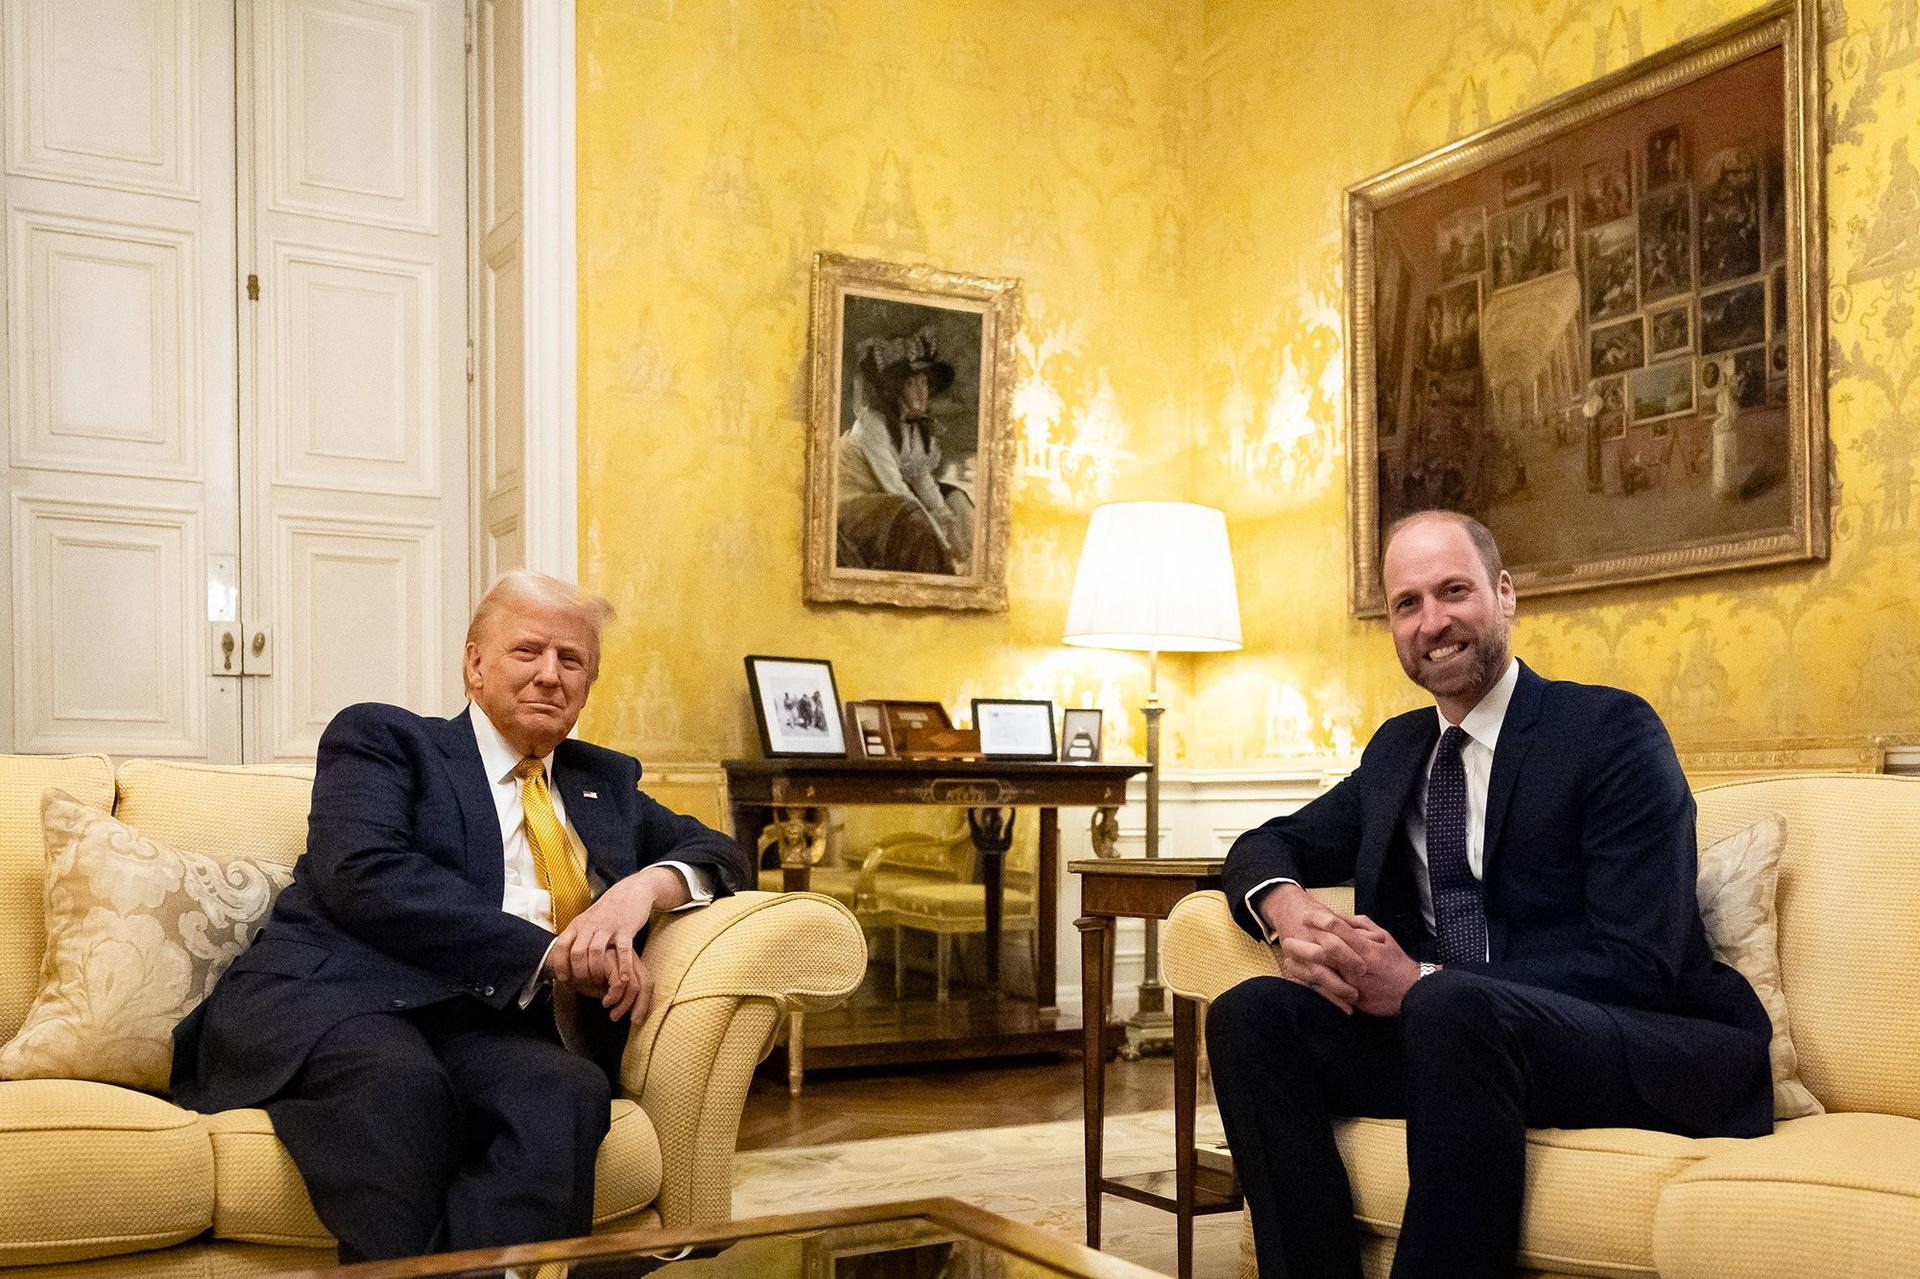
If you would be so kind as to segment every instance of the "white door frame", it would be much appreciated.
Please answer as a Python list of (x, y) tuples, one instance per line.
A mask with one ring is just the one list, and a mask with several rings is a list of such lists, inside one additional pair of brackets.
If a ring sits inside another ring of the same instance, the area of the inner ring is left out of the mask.
[(575, 144), (576, 111), (575, 0), (525, 0), (523, 156), (525, 339), (524, 564), (570, 582), (578, 580), (577, 326), (576, 183)]

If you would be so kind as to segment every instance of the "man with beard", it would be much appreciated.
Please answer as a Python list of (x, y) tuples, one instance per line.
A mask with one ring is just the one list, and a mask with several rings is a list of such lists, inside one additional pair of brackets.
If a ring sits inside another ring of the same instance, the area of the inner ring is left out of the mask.
[[(1242, 835), (1228, 855), (1224, 887), (1237, 922), (1276, 949), (1283, 975), (1242, 982), (1211, 1005), (1206, 1023), (1216, 1095), (1250, 1209), (1262, 1276), (1357, 1278), (1362, 1270), (1349, 1186), (1332, 1133), (1333, 1116), (1405, 1117), (1409, 1187), (1393, 1270), (1395, 1278), (1512, 1275), (1518, 1247), (1528, 1127), (1641, 1127), (1690, 1135), (1753, 1136), (1771, 1131), (1770, 1020), (1744, 979), (1711, 957), (1696, 904), (1694, 806), (1665, 729), (1645, 701), (1619, 689), (1544, 680), (1509, 655), (1515, 592), (1490, 532), (1467, 516), (1433, 510), (1405, 517), (1389, 531), (1383, 565), (1389, 624), (1402, 667), (1437, 703), (1382, 724), (1351, 776), (1304, 808)], [(1357, 913), (1345, 916), (1316, 902), (1303, 887), (1353, 882)]]

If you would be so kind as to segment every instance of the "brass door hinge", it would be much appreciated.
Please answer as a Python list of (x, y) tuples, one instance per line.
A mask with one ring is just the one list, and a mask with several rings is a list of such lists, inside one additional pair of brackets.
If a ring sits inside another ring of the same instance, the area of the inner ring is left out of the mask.
[(251, 301), (258, 301), (260, 297), (260, 287), (258, 274), (249, 273), (246, 280), (247, 298)]

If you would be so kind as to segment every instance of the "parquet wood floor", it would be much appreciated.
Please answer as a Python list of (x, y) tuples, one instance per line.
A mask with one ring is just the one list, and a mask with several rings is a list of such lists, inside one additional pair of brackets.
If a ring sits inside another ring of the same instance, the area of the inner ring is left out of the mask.
[[(842, 1141), (1023, 1124), (1081, 1117), (1082, 1067), (1077, 1058), (956, 1064), (884, 1071), (849, 1071), (807, 1075), (801, 1098), (788, 1098), (784, 1073), (763, 1067), (755, 1076), (743, 1114), (738, 1149), (747, 1150), (818, 1145)], [(1169, 1057), (1149, 1057), (1136, 1062), (1115, 1061), (1108, 1066), (1106, 1104), (1109, 1116), (1172, 1107), (1172, 1064)]]

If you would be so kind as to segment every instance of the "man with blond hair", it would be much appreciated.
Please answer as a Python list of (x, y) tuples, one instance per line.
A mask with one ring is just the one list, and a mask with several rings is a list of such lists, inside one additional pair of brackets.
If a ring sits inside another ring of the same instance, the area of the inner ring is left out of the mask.
[(591, 1231), (596, 1151), (610, 1124), (608, 1066), (583, 1054), (595, 1040), (618, 1051), (614, 1023), (646, 1017), (652, 984), (638, 948), (653, 914), (695, 907), (739, 889), (747, 875), (732, 841), (640, 793), (638, 760), (569, 738), (599, 671), (601, 630), (614, 614), (608, 602), (546, 575), (515, 570), (498, 581), (476, 607), (463, 650), (468, 709), (448, 720), (371, 702), (341, 710), (319, 742), (307, 851), (260, 934), (176, 1032), (173, 1097), (200, 1112), (264, 1105), (346, 1262), (574, 1236)]

